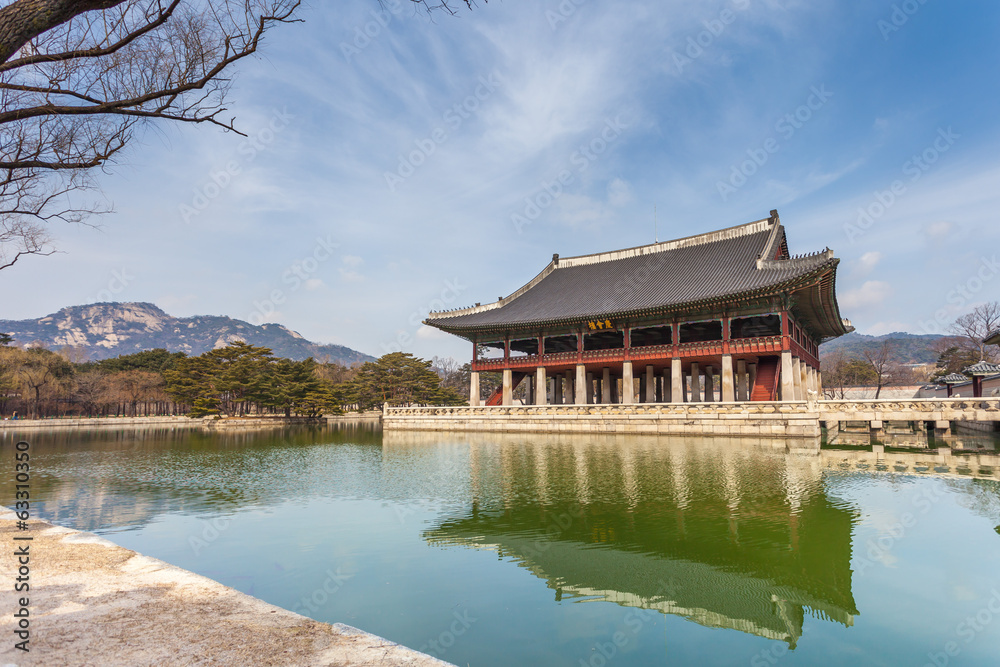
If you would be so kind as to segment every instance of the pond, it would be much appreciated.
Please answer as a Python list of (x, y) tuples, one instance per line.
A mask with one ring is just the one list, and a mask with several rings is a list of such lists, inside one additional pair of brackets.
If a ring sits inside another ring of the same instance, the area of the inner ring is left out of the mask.
[[(700, 665), (996, 665), (1000, 654), (1000, 488), (996, 454), (962, 454), (943, 466), (931, 452), (874, 454), (793, 448), (794, 443), (645, 437), (384, 433), (372, 426), (219, 433), (180, 429), (51, 431), (20, 434), (31, 441), (36, 515), (55, 523), (85, 530), (320, 621), (347, 623), (459, 665)], [(8, 431), (0, 437), (7, 453), (19, 434)], [(12, 505), (10, 484), (3, 485), (3, 504)]]

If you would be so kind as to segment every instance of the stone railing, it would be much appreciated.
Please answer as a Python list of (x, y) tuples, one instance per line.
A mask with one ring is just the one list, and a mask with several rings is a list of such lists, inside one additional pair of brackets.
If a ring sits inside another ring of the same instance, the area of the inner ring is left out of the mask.
[(960, 398), (944, 399), (928, 398), (930, 399), (846, 400), (818, 401), (820, 419), (827, 421), (1000, 421), (1000, 398)]
[(771, 416), (783, 416), (819, 419), (818, 403), (794, 402), (693, 403), (675, 403), (595, 404), (579, 405), (573, 404), (547, 405), (489, 406), (456, 406), (438, 407), (434, 406), (387, 408), (386, 417), (500, 418), (505, 417), (566, 416), (654, 416), (679, 417), (696, 416), (710, 419), (714, 415), (722, 415), (742, 417)]

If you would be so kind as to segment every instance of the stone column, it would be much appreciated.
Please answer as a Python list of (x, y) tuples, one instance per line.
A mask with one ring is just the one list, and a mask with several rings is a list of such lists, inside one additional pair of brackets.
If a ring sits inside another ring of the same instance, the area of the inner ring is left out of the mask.
[(470, 387), (470, 406), (477, 407), (481, 405), (480, 390), (480, 377), (478, 372), (472, 371), (470, 378), (471, 382)]
[(588, 403), (587, 394), (587, 379), (586, 368), (583, 364), (576, 365), (574, 386), (575, 394), (575, 404), (580, 405), (584, 405)]
[(811, 400), (808, 392), (809, 386), (809, 367), (807, 362), (801, 360), (800, 369), (800, 375), (801, 379), (800, 382), (801, 386), (802, 400)]
[(612, 401), (612, 383), (610, 375), (610, 369), (606, 367), (603, 370), (601, 389), (601, 404), (610, 404)]
[(673, 402), (674, 391), (673, 388), (673, 381), (672, 377), (673, 373), (673, 368), (665, 370), (661, 379), (662, 387), (662, 403), (669, 403)]
[(685, 384), (682, 366), (682, 360), (674, 358), (671, 363), (671, 402), (676, 403), (681, 403), (685, 402), (684, 395), (684, 388)]
[(751, 396), (754, 385), (755, 386), (757, 371), (757, 366), (756, 362), (751, 364), (747, 364), (747, 373), (748, 387), (747, 401), (751, 400)]
[(564, 404), (575, 404), (575, 387), (574, 385), (575, 371), (565, 371), (564, 388)]
[(747, 370), (747, 365), (745, 360), (737, 360), (737, 391), (736, 400), (744, 402), (749, 400)]
[(613, 404), (619, 404), (621, 399), (620, 398), (620, 393), (618, 383), (620, 379), (616, 376), (611, 376), (611, 390), (610, 394), (611, 398), (610, 402)]
[(529, 374), (524, 378), (525, 386), (525, 396), (524, 405), (531, 405), (534, 399), (533, 382), (534, 378)]
[(705, 369), (704, 401), (709, 402), (715, 402), (715, 397), (714, 368), (712, 365), (707, 365)]
[(702, 401), (701, 380), (699, 365), (696, 361), (691, 364), (691, 387), (690, 402), (695, 403)]
[(546, 371), (545, 367), (536, 367), (535, 388), (535, 405), (547, 405), (547, 384)]
[(647, 403), (647, 389), (644, 376), (640, 374), (639, 378), (638, 387), (637, 403)]
[(512, 370), (510, 369), (503, 370), (502, 401), (502, 406), (508, 406), (512, 405)]
[(558, 373), (552, 376), (553, 388), (552, 394), (553, 396), (553, 404), (560, 405), (563, 403), (563, 397), (562, 378)]
[(622, 380), (623, 384), (622, 391), (622, 404), (633, 404), (635, 401), (635, 391), (633, 375), (632, 361), (625, 361), (623, 364), (623, 371)]
[(780, 400), (785, 401), (789, 401), (794, 400), (795, 392), (794, 367), (792, 356), (790, 351), (783, 351), (781, 355), (780, 376), (780, 383), (781, 391)]
[(735, 402), (736, 398), (735, 389), (735, 382), (732, 359), (732, 355), (725, 354), (722, 359), (721, 381), (722, 385), (722, 393), (721, 400), (724, 402)]
[(803, 393), (802, 380), (801, 359), (797, 357), (793, 357), (792, 361), (793, 365), (794, 394), (796, 402), (804, 399)]
[(586, 388), (585, 398), (587, 404), (595, 404), (595, 398), (594, 386), (595, 378), (594, 373), (590, 372), (585, 374)]
[(651, 403), (656, 403), (656, 380), (654, 368), (652, 365), (646, 365), (646, 372), (645, 384), (646, 388), (646, 402)]

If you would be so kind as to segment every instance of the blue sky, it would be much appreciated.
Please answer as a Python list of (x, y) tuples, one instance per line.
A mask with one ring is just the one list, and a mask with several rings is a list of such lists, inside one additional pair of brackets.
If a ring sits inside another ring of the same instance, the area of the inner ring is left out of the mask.
[(491, 2), (453, 17), (416, 12), (403, 0), (388, 0), (380, 17), (377, 0), (356, 0), (307, 6), (301, 24), (277, 27), (259, 59), (241, 65), (229, 106), (251, 141), (210, 127), (157, 127), (100, 183), (116, 211), (100, 220), (101, 228), (53, 226), (61, 254), (25, 260), (2, 274), (6, 319), (38, 318), (62, 307), (101, 300), (152, 301), (173, 315), (218, 314), (256, 322), (277, 321), (315, 341), (344, 344), (376, 356), (400, 348), (421, 356), (470, 357), (469, 344), (418, 324), (426, 310), (459, 307), (509, 294), (535, 275), (556, 252), (568, 256), (651, 243), (656, 206), (660, 241), (761, 219), (778, 208), (794, 254), (831, 247), (842, 260), (837, 286), (842, 312), (864, 333), (937, 333), (977, 303), (1000, 299), (1000, 171), (999, 6), (996, 2), (731, 0), (719, 2)]

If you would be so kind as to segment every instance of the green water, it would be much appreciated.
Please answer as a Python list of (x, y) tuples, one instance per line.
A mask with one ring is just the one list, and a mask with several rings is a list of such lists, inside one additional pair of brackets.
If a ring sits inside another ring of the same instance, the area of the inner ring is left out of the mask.
[[(394, 434), (359, 427), (216, 434), (180, 430), (82, 431), (23, 434), (32, 442), (34, 510), (44, 519), (107, 536), (111, 540), (321, 621), (345, 622), (460, 665), (945, 665), (1000, 665), (1000, 489), (992, 456), (970, 457), (967, 464), (937, 472), (928, 454), (892, 454), (866, 469), (839, 461), (840, 452), (792, 451), (765, 441), (732, 443), (702, 439)], [(17, 433), (0, 434), (4, 457), (10, 459)], [(3, 504), (11, 505), (13, 472), (3, 483)]]

